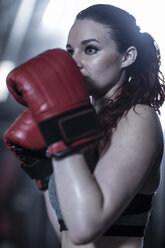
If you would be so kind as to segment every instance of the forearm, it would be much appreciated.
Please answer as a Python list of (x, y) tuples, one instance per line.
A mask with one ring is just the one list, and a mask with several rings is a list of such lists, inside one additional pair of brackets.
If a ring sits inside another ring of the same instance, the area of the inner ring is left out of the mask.
[(57, 160), (53, 159), (53, 166), (55, 173), (55, 178), (57, 190), (58, 195), (61, 209), (68, 229), (74, 232), (83, 232), (83, 229), (89, 229), (95, 227), (95, 230), (98, 221), (101, 216), (101, 212), (103, 208), (103, 196), (98, 184), (95, 178), (91, 173), (88, 168), (85, 160), (83, 154), (75, 154), (61, 160)]

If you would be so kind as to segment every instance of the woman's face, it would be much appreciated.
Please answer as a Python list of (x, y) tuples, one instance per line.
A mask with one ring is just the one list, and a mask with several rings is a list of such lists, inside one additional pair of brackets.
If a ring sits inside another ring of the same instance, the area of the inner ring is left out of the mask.
[(67, 50), (71, 55), (77, 64), (80, 70), (86, 81), (90, 94), (95, 97), (98, 98), (106, 96), (111, 95), (112, 89), (121, 82), (122, 72), (122, 55), (118, 51), (115, 42), (111, 38), (107, 28), (103, 25), (99, 23), (88, 19), (83, 20), (77, 20), (72, 27), (69, 33), (68, 37), (67, 46), (66, 45)]

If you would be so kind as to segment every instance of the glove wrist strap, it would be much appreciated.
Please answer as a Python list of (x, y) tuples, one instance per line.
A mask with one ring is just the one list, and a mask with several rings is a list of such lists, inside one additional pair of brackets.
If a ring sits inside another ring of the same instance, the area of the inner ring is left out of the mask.
[(89, 136), (98, 134), (99, 130), (98, 122), (97, 117), (92, 105), (90, 104), (89, 104), (82, 107), (77, 108), (66, 112), (60, 115), (56, 116), (53, 117), (49, 119), (39, 123), (39, 127), (47, 146), (49, 146), (54, 143), (56, 143), (62, 141), (67, 145), (69, 145), (74, 142), (80, 139), (82, 139)]

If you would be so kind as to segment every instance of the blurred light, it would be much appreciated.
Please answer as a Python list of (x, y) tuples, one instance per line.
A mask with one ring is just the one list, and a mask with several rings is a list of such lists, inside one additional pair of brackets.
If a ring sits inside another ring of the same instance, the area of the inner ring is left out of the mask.
[(0, 102), (3, 102), (7, 100), (8, 94), (8, 90), (6, 84), (6, 78), (8, 74), (15, 66), (15, 64), (11, 61), (4, 61), (0, 63)]
[(60, 23), (59, 21), (63, 14), (64, 10), (64, 3), (61, 1), (50, 0), (48, 4), (42, 19), (42, 24), (44, 28), (48, 31), (53, 31), (55, 27), (58, 28), (58, 26)]
[(12, 60), (16, 60), (19, 54), (19, 52), (25, 38), (31, 19), (34, 9), (35, 5), (37, 0), (21, 0), (20, 3), (19, 8), (12, 26), (11, 30), (9, 34), (8, 41), (7, 41), (5, 49), (3, 53), (4, 60), (10, 56), (11, 61)]

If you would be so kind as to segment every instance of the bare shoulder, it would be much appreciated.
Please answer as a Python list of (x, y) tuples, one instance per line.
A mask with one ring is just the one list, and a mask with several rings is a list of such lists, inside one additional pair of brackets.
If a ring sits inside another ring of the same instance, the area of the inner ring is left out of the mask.
[[(95, 172), (98, 177), (104, 177), (105, 182), (108, 174), (107, 182), (105, 183), (109, 184), (109, 175), (112, 175), (111, 182), (115, 183), (113, 179), (113, 174), (118, 175), (118, 178), (120, 178), (120, 187), (119, 185), (119, 181), (115, 188), (125, 189), (126, 191), (132, 187), (132, 193), (136, 191), (144, 182), (149, 173), (154, 166), (156, 160), (160, 153), (162, 153), (163, 143), (163, 135), (162, 130), (159, 119), (157, 115), (153, 109), (148, 106), (138, 104), (135, 108), (131, 108), (126, 115), (122, 117), (112, 135), (110, 141), (102, 152), (98, 163)], [(131, 171), (131, 177), (129, 176)], [(123, 180), (122, 182), (121, 177)]]
[(139, 104), (134, 107), (136, 108), (131, 108), (128, 112), (121, 120), (118, 125), (117, 130), (120, 134), (121, 136), (121, 132), (125, 137), (126, 133), (131, 134), (131, 132), (133, 136), (138, 137), (142, 136), (143, 138), (146, 137), (145, 141), (148, 143), (152, 140), (155, 141), (154, 144), (157, 145), (163, 144), (163, 134), (161, 124), (158, 116), (156, 112), (151, 107), (146, 105)]
[(151, 121), (151, 125), (153, 123), (154, 125), (154, 122), (157, 123), (159, 128), (161, 128), (161, 127), (158, 115), (157, 115), (156, 111), (149, 106), (141, 104), (137, 104), (136, 106), (131, 108), (128, 112), (126, 116), (126, 119), (131, 121), (136, 120), (136, 121), (138, 120), (143, 122), (147, 121), (145, 122)]
[(149, 119), (153, 121), (153, 120), (158, 121), (159, 121), (158, 115), (157, 114), (155, 110), (149, 106), (147, 105), (141, 104), (137, 104), (136, 106), (131, 108), (128, 112), (128, 116), (134, 115), (134, 117), (138, 118), (138, 117), (143, 119), (147, 119), (145, 120)]
[(139, 154), (144, 154), (145, 152), (151, 155), (151, 157), (156, 155), (163, 147), (163, 134), (161, 124), (158, 116), (156, 112), (150, 107), (146, 105), (139, 104), (130, 109), (121, 119), (118, 124), (116, 128), (113, 132), (109, 144), (104, 148), (103, 154), (108, 153), (118, 154), (119, 150), (125, 151), (129, 158), (129, 153), (134, 154), (139, 152)]

